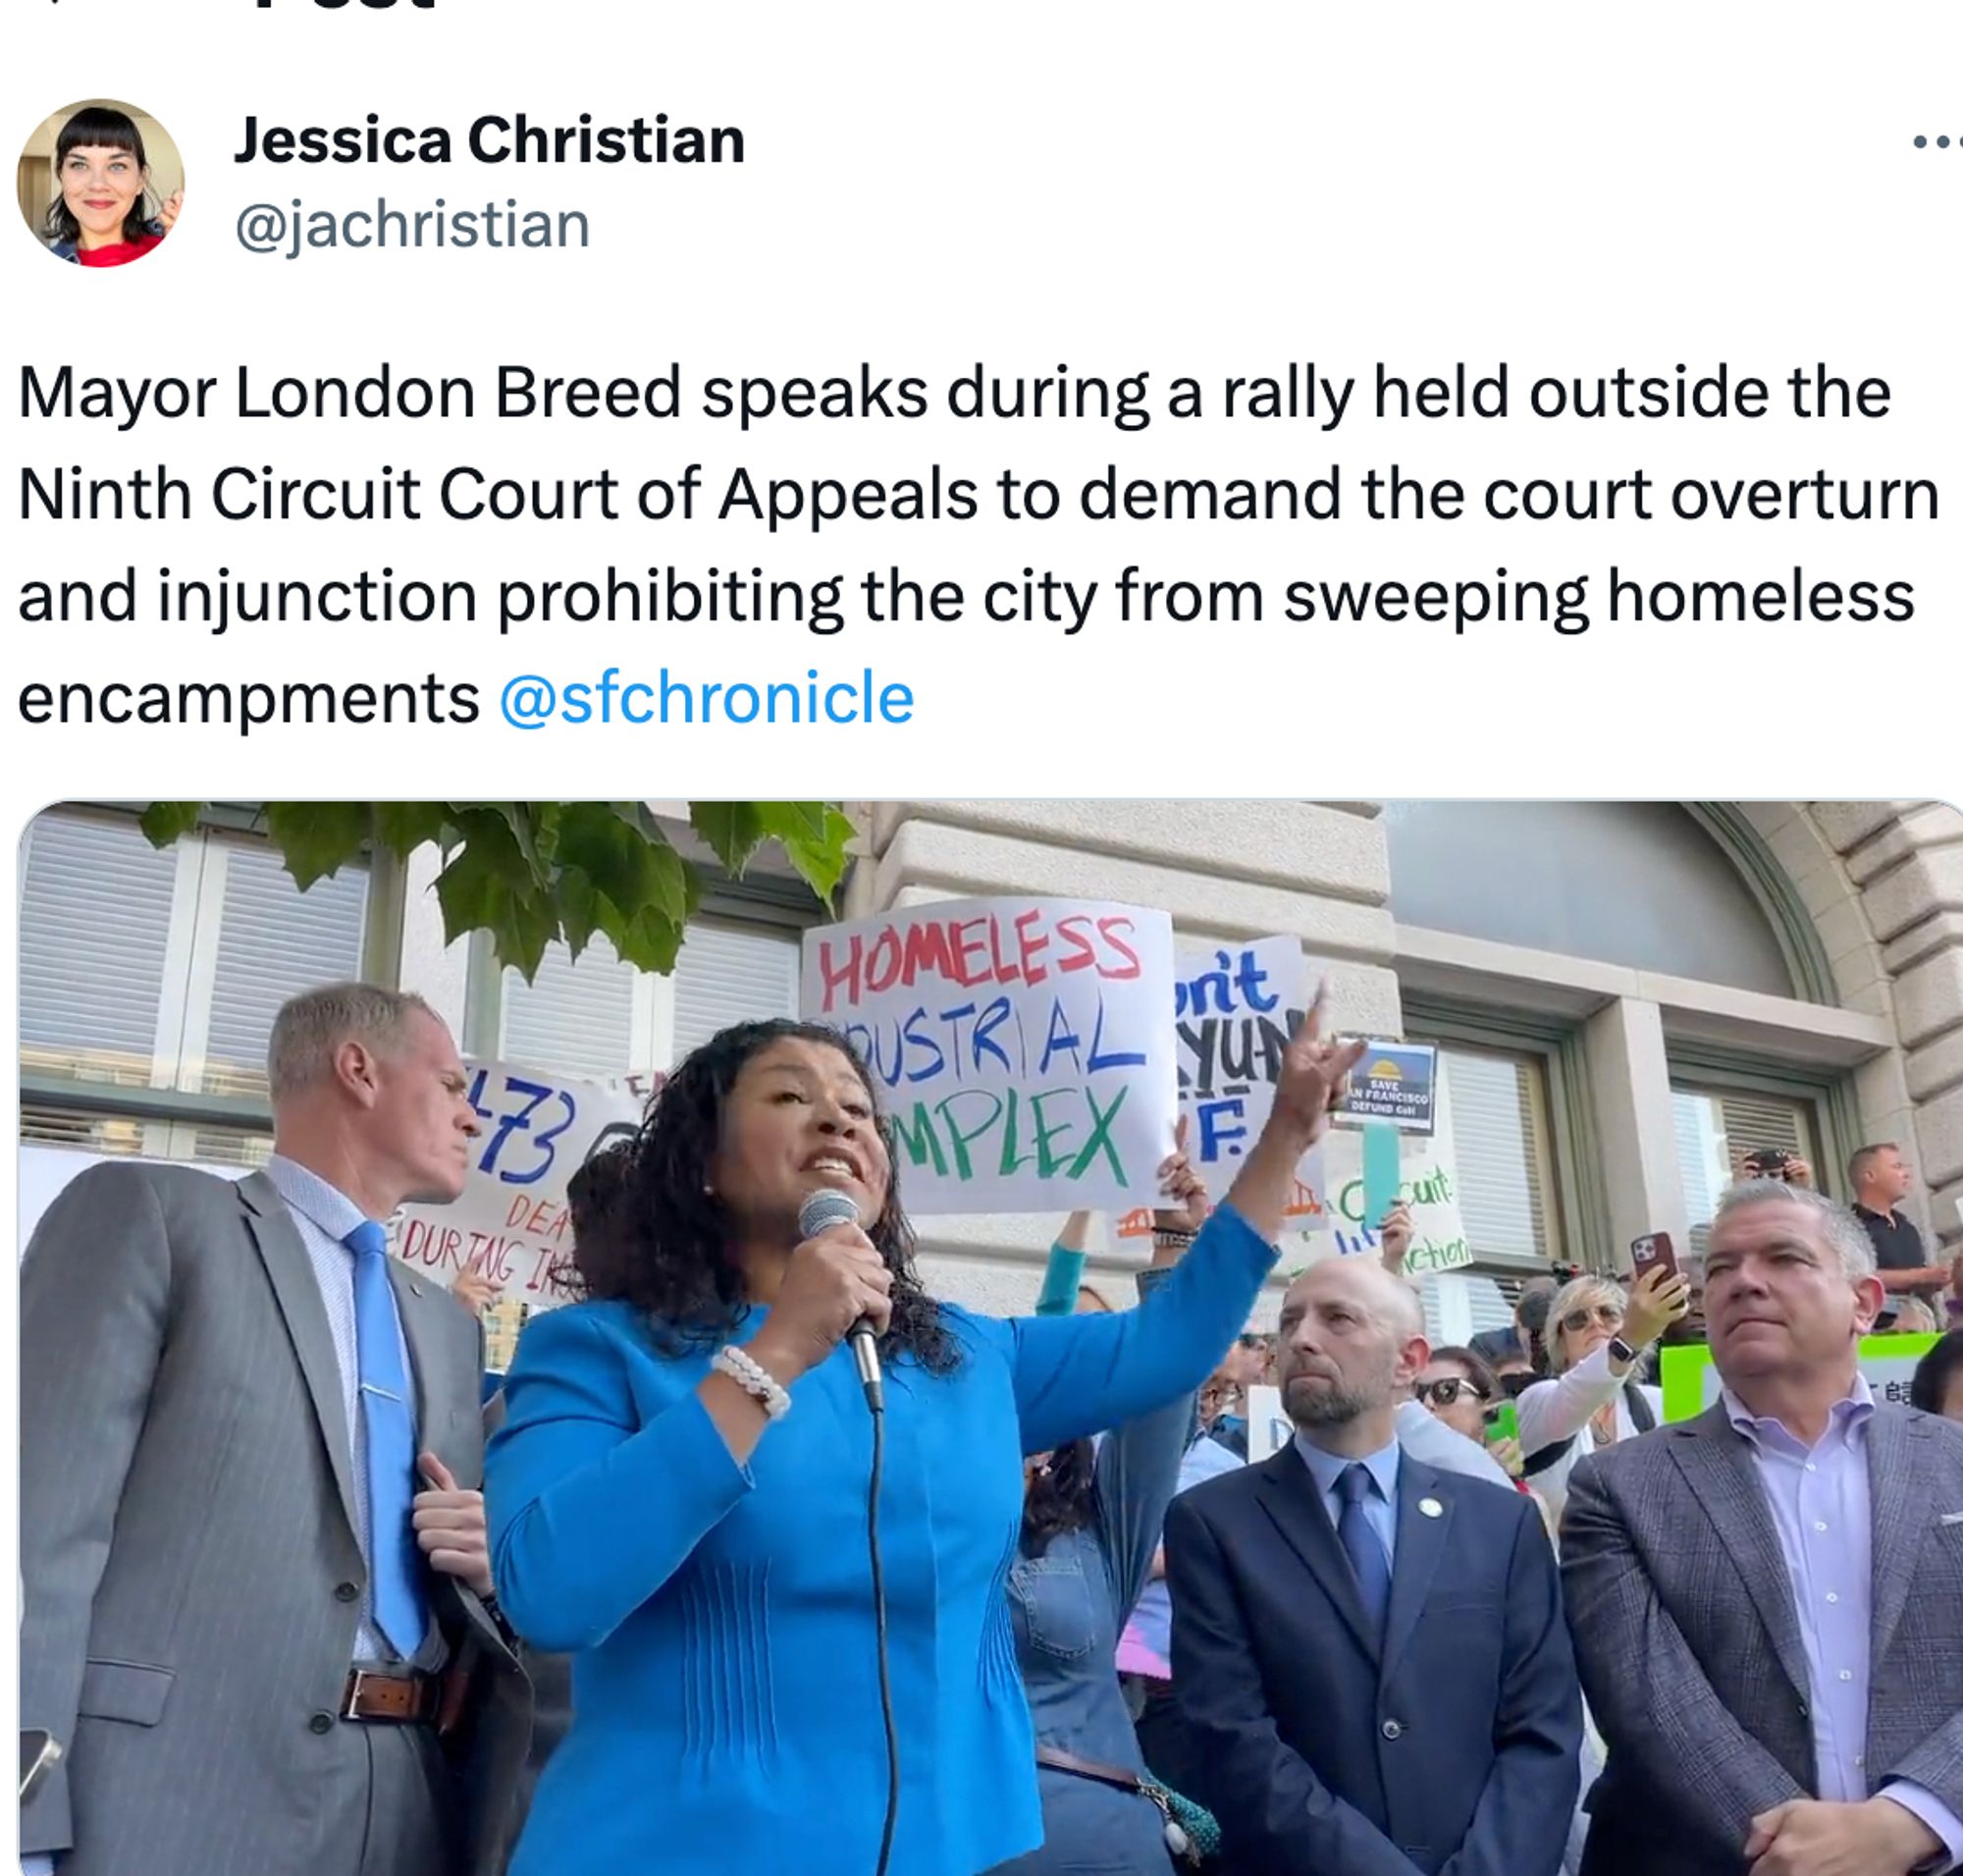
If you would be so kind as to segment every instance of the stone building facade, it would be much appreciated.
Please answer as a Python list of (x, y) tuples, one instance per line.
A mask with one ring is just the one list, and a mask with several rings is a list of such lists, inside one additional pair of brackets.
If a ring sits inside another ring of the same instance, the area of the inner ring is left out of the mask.
[[(1558, 1260), (1617, 1268), (1635, 1235), (1662, 1228), (1694, 1247), (1714, 1197), (1745, 1149), (1770, 1143), (1816, 1160), (1824, 1186), (1845, 1195), (1844, 1157), (1865, 1140), (1896, 1140), (1922, 1179), (1909, 1207), (1934, 1246), (1963, 1243), (1963, 816), (1936, 803), (1442, 803), (1278, 800), (906, 800), (853, 805), (861, 848), (841, 896), (845, 918), (950, 896), (1038, 892), (1163, 907), (1184, 941), (1292, 935), (1328, 969), (1334, 1018), (1344, 1029), (1437, 1042), (1445, 1052), (1474, 1276), (1440, 1280), (1433, 1332), (1460, 1335), (1503, 1315), (1512, 1285)], [(266, 1111), (256, 1057), (278, 999), (305, 983), (357, 972), (424, 991), (473, 1053), (597, 1078), (656, 1071), (726, 1020), (795, 1008), (797, 938), (824, 914), (794, 881), (767, 866), (712, 894), (673, 980), (642, 979), (596, 947), (575, 964), (554, 955), (533, 986), (498, 970), (482, 944), (444, 945), (428, 854), (298, 896), (256, 835), (248, 803), (162, 856), (146, 849), (127, 809), (103, 804), (49, 809), (28, 830), (21, 894), (23, 1141), (30, 1147), (250, 1162), (266, 1151)], [(927, 1272), (943, 1292), (995, 1310), (1027, 1307), (1056, 1219), (924, 1219)], [(1132, 1257), (1110, 1245), (1095, 1260), (1121, 1301)]]

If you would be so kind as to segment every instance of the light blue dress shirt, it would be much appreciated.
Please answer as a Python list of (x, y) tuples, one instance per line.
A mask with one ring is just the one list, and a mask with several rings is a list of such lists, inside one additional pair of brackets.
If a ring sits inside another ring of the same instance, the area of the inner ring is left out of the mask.
[(1299, 1430), (1293, 1444), (1311, 1474), (1332, 1528), (1339, 1529), (1343, 1506), (1337, 1483), (1353, 1463), (1363, 1463), (1377, 1487), (1363, 1502), (1364, 1519), (1382, 1544), (1389, 1564), (1395, 1567), (1397, 1485), (1401, 1462), (1401, 1447), (1395, 1438), (1385, 1447), (1358, 1460), (1325, 1452)]
[[(1852, 1392), (1833, 1407), (1828, 1428), (1817, 1445), (1808, 1448), (1775, 1418), (1755, 1418), (1729, 1389), (1722, 1395), (1727, 1415), (1753, 1455), (1790, 1579), (1806, 1660), (1820, 1799), (1860, 1803), (1872, 1795), (1865, 1762), (1871, 1671), (1872, 1520), (1867, 1433), (1875, 1409), (1868, 1381), (1857, 1374)], [(1895, 1780), (1879, 1791), (1919, 1817), (1945, 1845), (1948, 1869), (1963, 1859), (1963, 1821), (1931, 1792), (1910, 1782)]]

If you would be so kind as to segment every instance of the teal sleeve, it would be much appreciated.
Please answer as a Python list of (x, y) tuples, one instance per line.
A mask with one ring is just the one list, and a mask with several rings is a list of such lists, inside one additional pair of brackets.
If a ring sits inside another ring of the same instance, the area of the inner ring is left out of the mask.
[(528, 1323), (504, 1387), (506, 1418), (487, 1451), (485, 1489), (496, 1594), (506, 1619), (524, 1639), (547, 1652), (573, 1652), (598, 1645), (675, 1574), (705, 1535), (754, 1487), (748, 1468), (738, 1465), (692, 1386), (641, 1425), (619, 1349), (576, 1307), (538, 1316)]
[[(1115, 1594), (1115, 1623), (1121, 1630), (1132, 1615), (1159, 1543), (1166, 1511), (1177, 1488), (1181, 1465), (1194, 1426), (1196, 1396), (1183, 1391), (1171, 1403), (1108, 1430), (1097, 1454), (1097, 1517)], [(1169, 1278), (1171, 1270), (1147, 1268), (1138, 1278), (1141, 1299)]]
[(1070, 1250), (1056, 1243), (1050, 1251), (1042, 1287), (1035, 1308), (1037, 1316), (1066, 1315), (1074, 1313), (1087, 1259), (1087, 1253)]

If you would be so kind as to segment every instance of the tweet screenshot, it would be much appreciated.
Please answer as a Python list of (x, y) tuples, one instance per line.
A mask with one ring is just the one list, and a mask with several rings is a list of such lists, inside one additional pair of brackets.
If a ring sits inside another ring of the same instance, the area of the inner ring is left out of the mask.
[(22, 1876), (1940, 1876), (1963, 1865), (1963, 20), (1953, 3), (1311, 8), (754, 6), (707, 12), (503, 0), (16, 0), (0, 74), (20, 222), (0, 243), (5, 798), (17, 862), (0, 1000), (18, 1045), (10, 1474)]

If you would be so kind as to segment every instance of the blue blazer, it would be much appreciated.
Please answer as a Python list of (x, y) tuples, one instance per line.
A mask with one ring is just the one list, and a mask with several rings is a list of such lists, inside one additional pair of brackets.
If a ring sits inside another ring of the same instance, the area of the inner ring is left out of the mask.
[[(696, 1396), (711, 1352), (664, 1358), (628, 1305), (567, 1307), (528, 1322), (504, 1389), (509, 1416), (486, 1454), (486, 1491), (498, 1596), (510, 1623), (535, 1647), (574, 1654), (573, 1725), (542, 1775), (510, 1876), (568, 1876), (593, 1870), (784, 1870), (803, 1876), (867, 1876), (876, 1864), (887, 1784), (867, 1540), (871, 1423), (849, 1352), (842, 1347), (792, 1388), (793, 1408), (739, 1468)], [(1021, 1534), (1022, 1458), (1148, 1412), (1198, 1386), (1243, 1325), (1275, 1254), (1237, 1214), (1222, 1206), (1167, 1280), (1133, 1313), (999, 1320), (941, 1306), (963, 1360), (945, 1378), (904, 1362), (888, 1364), (885, 1467), (879, 1520), (902, 1784), (892, 1876), (971, 1876), (1037, 1845), (1041, 1836), (1032, 1732), (1004, 1589)], [(768, 1316), (756, 1310), (734, 1336), (746, 1341)]]
[(1231, 1868), (1263, 1876), (1557, 1876), (1579, 1787), (1580, 1700), (1551, 1547), (1533, 1500), (1479, 1479), (1446, 1474), (1400, 1456), (1394, 1576), (1381, 1654), (1369, 1638), (1352, 1568), (1306, 1466), (1291, 1444), (1265, 1463), (1206, 1481), (1173, 1500), (1165, 1536), (1173, 1615), (1173, 1688), (1183, 1729), (1182, 1769), (1221, 1822)]

